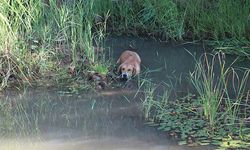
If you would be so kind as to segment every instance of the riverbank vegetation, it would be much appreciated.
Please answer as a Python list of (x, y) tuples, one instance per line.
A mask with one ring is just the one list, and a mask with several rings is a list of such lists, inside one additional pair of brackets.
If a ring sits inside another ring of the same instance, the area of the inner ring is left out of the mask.
[[(73, 92), (93, 88), (87, 80), (89, 74), (97, 73), (103, 75), (107, 74), (111, 58), (105, 57), (107, 53), (105, 45), (105, 38), (110, 34), (140, 36), (152, 37), (164, 41), (203, 41), (220, 51), (238, 55), (250, 59), (250, 0), (144, 0), (28, 0), (1, 0), (0, 9), (0, 90), (10, 86), (17, 88), (25, 84), (32, 85), (36, 84), (46, 86), (65, 84)], [(146, 99), (144, 103), (146, 116), (153, 124), (159, 125), (159, 129), (172, 132), (171, 134), (180, 136), (187, 144), (198, 143), (202, 144), (211, 143), (224, 144), (229, 147), (238, 146), (249, 147), (249, 128), (246, 122), (249, 113), (249, 92), (246, 87), (249, 70), (245, 69), (239, 76), (237, 69), (225, 66), (224, 59), (219, 53), (212, 57), (219, 61), (220, 72), (214, 72), (214, 62), (204, 58), (205, 65), (201, 61), (197, 61), (194, 72), (190, 73), (189, 80), (196, 92), (188, 94), (185, 98), (180, 98), (176, 101), (168, 101), (171, 90), (167, 90), (160, 99), (154, 97), (154, 84), (146, 91)], [(9, 109), (4, 105), (0, 104), (2, 108)], [(229, 90), (229, 83), (233, 88)]]
[(104, 50), (99, 47), (103, 44), (105, 31), (105, 23), (99, 24), (97, 28), (95, 28), (93, 19), (95, 14), (93, 10), (94, 1), (83, 1), (83, 0), (61, 3), (58, 1), (47, 1), (43, 0), (33, 1), (27, 1), (19, 0), (15, 1), (9, 0), (3, 0), (0, 5), (0, 18), (1, 30), (0, 34), (1, 85), (1, 89), (7, 86), (12, 81), (19, 84), (27, 83), (31, 85), (41, 79), (55, 81), (55, 85), (59, 81), (68, 76), (79, 75), (83, 76), (83, 72), (94, 70), (97, 71), (106, 69), (102, 69), (103, 65), (99, 65), (104, 58), (99, 58), (97, 54), (102, 54)]
[[(9, 81), (14, 80), (21, 84), (26, 83), (31, 84), (37, 79), (44, 78), (48, 79), (47, 75), (54, 75), (61, 71), (65, 68), (65, 64), (73, 71), (84, 63), (88, 66), (101, 60), (97, 55), (102, 49), (104, 42), (106, 33), (119, 34), (126, 34), (138, 36), (146, 36), (158, 38), (162, 40), (212, 40), (214, 46), (221, 50), (249, 57), (250, 23), (249, 15), (250, 5), (250, 1), (218, 0), (209, 1), (201, 0), (168, 0), (164, 1), (148, 0), (92, 0), (88, 1), (82, 0), (47, 0), (29, 1), (19, 0), (15, 1), (11, 0), (3, 0), (0, 5), (0, 22), (1, 26), (0, 30), (1, 78), (1, 88), (6, 87)], [(99, 65), (105, 70), (105, 65)], [(93, 66), (88, 68), (92, 70)]]
[(105, 15), (108, 10), (110, 14), (108, 23), (109, 31), (119, 34), (146, 35), (151, 37), (155, 37), (164, 41), (172, 39), (173, 40), (211, 40), (215, 42), (214, 44), (225, 51), (231, 52), (237, 54), (244, 52), (249, 54), (250, 26), (250, 15), (249, 17), (250, 2), (245, 0), (240, 1), (230, 0), (213, 0), (209, 1), (205, 0), (166, 0), (162, 1), (154, 0), (123, 0), (105, 1), (99, 0), (98, 14)]
[(173, 86), (168, 85), (164, 93), (160, 95), (156, 94), (158, 90), (156, 85), (150, 82), (146, 85), (144, 106), (143, 107), (145, 115), (150, 125), (157, 126), (159, 130), (163, 130), (176, 138), (180, 139), (179, 144), (187, 144), (192, 146), (197, 145), (205, 145), (212, 144), (217, 145), (222, 149), (232, 148), (241, 149), (247, 149), (250, 145), (249, 112), (250, 114), (249, 95), (249, 80), (250, 68), (236, 68), (231, 64), (226, 63), (225, 55), (222, 53), (216, 53), (215, 55), (211, 54), (206, 54), (196, 61), (196, 65), (194, 71), (190, 73), (188, 80), (190, 83), (190, 92), (187, 92), (186, 96), (179, 97)]

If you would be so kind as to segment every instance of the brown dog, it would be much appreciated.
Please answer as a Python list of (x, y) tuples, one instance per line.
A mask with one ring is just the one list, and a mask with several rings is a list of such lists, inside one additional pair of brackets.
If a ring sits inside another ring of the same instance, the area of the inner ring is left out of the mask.
[(117, 63), (119, 66), (117, 71), (121, 74), (121, 78), (128, 79), (129, 79), (133, 76), (138, 75), (140, 72), (140, 68), (141, 60), (138, 54), (137, 53), (132, 51), (127, 50), (123, 52), (117, 61)]

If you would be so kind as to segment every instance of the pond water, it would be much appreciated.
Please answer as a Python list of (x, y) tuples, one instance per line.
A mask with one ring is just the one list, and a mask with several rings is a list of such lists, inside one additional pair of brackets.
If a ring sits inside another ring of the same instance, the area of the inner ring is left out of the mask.
[[(104, 91), (98, 94), (80, 95), (72, 95), (64, 94), (57, 89), (57, 90), (39, 88), (35, 89), (29, 89), (23, 93), (19, 93), (18, 95), (11, 95), (5, 100), (9, 100), (13, 101), (12, 106), (16, 108), (19, 112), (15, 118), (15, 125), (22, 130), (0, 138), (0, 149), (3, 150), (61, 150), (80, 150), (78, 149), (95, 150), (101, 149), (108, 150), (116, 150), (120, 149), (125, 150), (145, 150), (143, 149), (153, 150), (174, 149), (172, 150), (193, 149), (202, 149), (182, 146), (178, 146), (176, 142), (163, 133), (158, 131), (155, 128), (147, 126), (140, 111), (141, 101), (137, 98), (132, 98), (136, 91), (132, 91), (124, 89), (122, 90)], [(141, 97), (140, 93), (137, 97)]]
[[(10, 91), (5, 95), (5, 101), (11, 101), (10, 105), (1, 105), (2, 109), (15, 109), (15, 114), (1, 113), (0, 125), (7, 129), (0, 129), (1, 132), (10, 134), (1, 134), (0, 141), (0, 150), (95, 150), (101, 149), (106, 150), (170, 150), (205, 150), (214, 149), (214, 147), (195, 147), (179, 146), (176, 141), (163, 132), (157, 131), (156, 127), (151, 127), (146, 125), (142, 114), (140, 110), (141, 108), (143, 95), (139, 93), (135, 96), (137, 89), (130, 89), (126, 88), (122, 89), (105, 90), (99, 93), (77, 94), (71, 94), (63, 93), (64, 89), (53, 89), (39, 88), (33, 89), (29, 88), (22, 92), (14, 93)], [(123, 50), (128, 49), (130, 44), (136, 48), (142, 59), (143, 69), (148, 68), (151, 70), (158, 70), (149, 74), (149, 76), (157, 81), (164, 81), (174, 74), (176, 76), (186, 74), (194, 68), (194, 59), (186, 50), (198, 56), (204, 52), (203, 46), (196, 44), (175, 45), (157, 42), (153, 40), (133, 38), (115, 37), (110, 37), (106, 44), (112, 49), (115, 60)]]
[[(204, 60), (204, 53), (213, 54), (212, 49), (205, 44), (188, 42), (180, 44), (169, 43), (156, 41), (151, 39), (127, 37), (111, 37), (107, 42), (113, 52), (114, 58), (118, 58), (122, 51), (129, 49), (129, 50), (133, 49), (140, 55), (142, 62), (142, 76), (151, 79), (156, 83), (164, 82), (168, 84), (172, 84), (176, 81), (180, 81), (182, 83), (174, 87), (177, 92), (186, 92), (192, 90), (192, 88), (188, 82), (187, 79), (190, 73), (194, 71), (195, 65), (196, 60)], [(250, 61), (246, 60), (242, 61), (233, 55), (225, 55), (226, 60), (225, 61), (227, 66), (232, 66), (236, 68), (250, 68)], [(250, 80), (248, 80), (247, 88), (250, 89)], [(240, 71), (236, 71), (239, 76), (242, 75)], [(215, 68), (215, 72), (219, 72), (219, 68)], [(214, 66), (217, 67), (218, 63), (217, 61)], [(207, 58), (211, 60), (210, 54)], [(237, 59), (240, 61), (235, 61)]]

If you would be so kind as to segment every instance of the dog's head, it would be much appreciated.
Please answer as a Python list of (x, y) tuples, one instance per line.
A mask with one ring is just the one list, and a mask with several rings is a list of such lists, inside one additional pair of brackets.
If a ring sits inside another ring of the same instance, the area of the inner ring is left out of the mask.
[(118, 71), (121, 76), (121, 78), (128, 79), (130, 79), (135, 73), (135, 67), (134, 66), (129, 64), (130, 65), (125, 64), (121, 64), (118, 68)]

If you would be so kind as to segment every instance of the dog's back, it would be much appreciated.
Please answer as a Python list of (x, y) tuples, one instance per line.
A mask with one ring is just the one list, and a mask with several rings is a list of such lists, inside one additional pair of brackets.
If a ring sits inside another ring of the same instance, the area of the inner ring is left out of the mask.
[(117, 62), (117, 64), (121, 64), (127, 61), (130, 63), (136, 61), (134, 62), (141, 63), (141, 60), (138, 54), (137, 53), (132, 51), (127, 50), (123, 52)]

